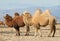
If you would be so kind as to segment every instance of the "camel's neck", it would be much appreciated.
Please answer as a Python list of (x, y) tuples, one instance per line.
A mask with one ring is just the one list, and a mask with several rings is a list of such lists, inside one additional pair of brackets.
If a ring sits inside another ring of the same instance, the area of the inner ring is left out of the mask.
[(12, 27), (13, 26), (12, 21), (5, 21), (6, 25), (10, 27)]

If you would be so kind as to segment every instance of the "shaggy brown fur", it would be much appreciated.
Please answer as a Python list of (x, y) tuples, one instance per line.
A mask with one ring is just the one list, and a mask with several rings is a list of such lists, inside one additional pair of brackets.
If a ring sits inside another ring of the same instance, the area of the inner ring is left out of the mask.
[(24, 27), (25, 25), (23, 21), (23, 17), (21, 15), (20, 17), (18, 13), (15, 13), (15, 17), (13, 19), (11, 16), (7, 15), (3, 18), (5, 18), (5, 23), (10, 27), (14, 26), (12, 27), (14, 27), (16, 31), (16, 35), (20, 35), (19, 31), (19, 27)]

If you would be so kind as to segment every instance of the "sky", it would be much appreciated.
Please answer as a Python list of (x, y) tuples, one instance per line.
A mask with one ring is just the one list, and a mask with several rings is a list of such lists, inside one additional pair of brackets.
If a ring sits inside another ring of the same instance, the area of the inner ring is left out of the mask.
[[(23, 9), (23, 8), (30, 8), (30, 7), (54, 7), (54, 6), (60, 6), (60, 0), (0, 0), (0, 10), (9, 10), (9, 9), (20, 9), (20, 8)], [(2, 20), (3, 17), (2, 16), (4, 15), (0, 13), (0, 20)], [(56, 13), (54, 15), (60, 17), (60, 14), (56, 14)], [(58, 8), (59, 10), (56, 11), (59, 11), (60, 9)], [(57, 9), (57, 8), (56, 8)], [(55, 10), (55, 9), (54, 9)], [(54, 11), (55, 12), (55, 11)]]
[(0, 10), (4, 10), (11, 9), (22, 8), (26, 8), (34, 6), (47, 7), (56, 6), (60, 5), (60, 0), (0, 0)]

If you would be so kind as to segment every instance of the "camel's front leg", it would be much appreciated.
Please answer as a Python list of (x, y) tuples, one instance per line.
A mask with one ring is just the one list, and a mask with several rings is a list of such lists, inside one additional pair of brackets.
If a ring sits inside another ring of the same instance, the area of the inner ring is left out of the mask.
[(29, 35), (30, 30), (29, 26), (26, 26), (26, 34), (24, 35)]
[(34, 36), (37, 36), (38, 32), (38, 30), (36, 26), (35, 28), (35, 32)]
[(19, 36), (20, 36), (19, 26), (16, 24), (17, 25), (13, 25), (16, 31), (16, 35)]
[(40, 27), (39, 34), (42, 38), (42, 31)]
[(16, 35), (19, 36), (20, 36), (20, 31), (16, 29)]

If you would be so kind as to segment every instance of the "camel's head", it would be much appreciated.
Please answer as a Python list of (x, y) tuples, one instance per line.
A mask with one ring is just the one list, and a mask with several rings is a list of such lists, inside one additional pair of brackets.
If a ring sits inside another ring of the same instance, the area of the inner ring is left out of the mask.
[(31, 14), (29, 12), (25, 11), (24, 13), (23, 11), (23, 17), (31, 17)]
[(12, 21), (12, 17), (9, 15), (7, 13), (5, 17), (4, 15), (4, 19), (7, 21)]

